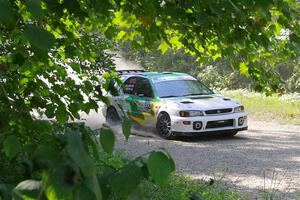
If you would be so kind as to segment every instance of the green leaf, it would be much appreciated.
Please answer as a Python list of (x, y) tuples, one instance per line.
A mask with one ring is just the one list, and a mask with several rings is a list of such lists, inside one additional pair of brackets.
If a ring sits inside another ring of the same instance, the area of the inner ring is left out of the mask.
[(126, 197), (134, 191), (135, 191), (139, 184), (143, 178), (141, 173), (140, 168), (133, 164), (131, 164), (126, 166), (119, 171), (112, 175), (109, 179), (110, 184), (112, 189), (118, 196), (122, 197)]
[(29, 41), (32, 46), (36, 48), (41, 50), (48, 51), (51, 49), (54, 44), (55, 39), (53, 35), (49, 32), (44, 29), (31, 25), (26, 25), (24, 29), (24, 33), (26, 37)]
[(78, 103), (70, 103), (69, 106), (69, 110), (75, 118), (80, 118), (80, 117), (78, 113), (78, 112), (80, 109), (80, 104)]
[(174, 170), (175, 172), (175, 165), (173, 160), (166, 151), (162, 150), (158, 150), (153, 152), (152, 152), (149, 157), (147, 163), (149, 172), (151, 177), (154, 179), (155, 183), (162, 187), (163, 186), (168, 182), (168, 179), (170, 175)]
[(92, 174), (94, 175), (85, 180), (84, 185), (91, 190), (94, 194), (97, 200), (101, 200), (102, 198), (101, 188), (99, 184), (98, 179), (96, 175), (97, 174)]
[(27, 0), (26, 3), (28, 11), (31, 13), (34, 18), (39, 19), (43, 17), (43, 12), (41, 7), (41, 3), (40, 0)]
[(113, 26), (109, 26), (105, 32), (104, 31), (105, 36), (109, 39), (112, 39), (115, 35), (117, 31), (116, 27)]
[(83, 185), (83, 186), (79, 188), (78, 197), (78, 199), (83, 199), (96, 200), (96, 197), (94, 193), (87, 187)]
[(54, 109), (56, 109), (52, 106), (54, 105), (47, 105), (46, 112), (45, 110), (45, 115), (50, 119), (55, 117)]
[(241, 62), (239, 65), (241, 74), (248, 76), (249, 75), (248, 72), (248, 67), (246, 63), (245, 62)]
[[(107, 177), (108, 173), (105, 170), (104, 168), (103, 173), (99, 174), (98, 175), (98, 181), (100, 185), (103, 199), (109, 199), (110, 196), (112, 191), (111, 192), (111, 188), (108, 181), (108, 175)], [(113, 168), (109, 168), (110, 170), (110, 174), (114, 172), (114, 169)]]
[(170, 48), (168, 44), (164, 41), (165, 42), (163, 42), (159, 45), (158, 49), (161, 50), (162, 54), (163, 54)]
[(103, 128), (101, 128), (100, 133), (100, 143), (103, 148), (104, 151), (110, 154), (112, 154), (115, 142), (115, 136), (111, 129)]
[(13, 188), (12, 185), (8, 184), (0, 183), (0, 195), (1, 193), (0, 198), (1, 200), (12, 199), (12, 192)]
[(20, 80), (20, 84), (23, 85), (27, 84), (29, 82), (28, 78), (23, 78)]
[(123, 134), (125, 137), (127, 141), (129, 137), (131, 132), (131, 122), (130, 120), (126, 118), (122, 123), (122, 128)]
[(107, 105), (110, 105), (110, 102), (108, 97), (104, 96), (100, 96), (99, 98), (101, 101)]
[(57, 108), (56, 113), (55, 111), (56, 120), (61, 123), (63, 123), (67, 121), (68, 119), (68, 113), (65, 106), (62, 104), (60, 104)]
[(10, 3), (10, 1), (6, 0), (0, 0), (0, 22), (2, 22), (6, 24), (10, 24), (13, 23), (14, 19), (14, 11)]
[(148, 179), (149, 177), (149, 172), (147, 164), (147, 160), (146, 159), (142, 157), (142, 158), (139, 159), (137, 163), (138, 163), (138, 165), (141, 170), (142, 174), (145, 179)]
[(7, 137), (4, 142), (4, 149), (6, 156), (10, 159), (14, 158), (18, 153), (20, 150), (21, 143), (20, 143), (15, 135), (11, 135)]
[(85, 150), (78, 132), (73, 131), (68, 134), (68, 141), (67, 150), (72, 160), (77, 164), (84, 175), (85, 177), (89, 177), (93, 175), (95, 173), (95, 169), (93, 163), (91, 159), (88, 155)]
[(85, 127), (80, 130), (80, 131), (82, 134), (83, 139), (85, 144), (89, 146), (91, 149), (91, 153), (93, 154), (93, 158), (97, 161), (95, 162), (100, 162), (99, 152), (99, 148), (98, 143), (97, 143), (94, 135), (93, 134), (92, 130), (90, 130)]
[(99, 200), (103, 199), (100, 185), (99, 184), (98, 179), (96, 175), (93, 175), (93, 176), (85, 180), (80, 188), (78, 195), (78, 199), (84, 199), (95, 200)]
[(40, 190), (42, 186), (42, 182), (41, 181), (33, 180), (25, 180), (21, 182), (16, 186), (15, 190), (16, 189), (21, 191), (28, 190), (26, 191), (35, 190)]
[(51, 168), (51, 173), (43, 173), (43, 183), (48, 183), (46, 184), (45, 193), (47, 199), (55, 200), (64, 199), (71, 199), (73, 191), (74, 185), (76, 184), (76, 180), (78, 180), (78, 178), (79, 170), (77, 170), (75, 165), (74, 167), (67, 164), (62, 161), (57, 163), (56, 163), (52, 169)]
[(81, 69), (79, 64), (75, 63), (71, 63), (71, 65), (70, 65), (73, 70), (79, 74), (81, 73)]
[(14, 200), (15, 199), (36, 199), (37, 195), (38, 197), (39, 192), (42, 187), (42, 181), (30, 180), (25, 180), (21, 182), (20, 182), (13, 191)]

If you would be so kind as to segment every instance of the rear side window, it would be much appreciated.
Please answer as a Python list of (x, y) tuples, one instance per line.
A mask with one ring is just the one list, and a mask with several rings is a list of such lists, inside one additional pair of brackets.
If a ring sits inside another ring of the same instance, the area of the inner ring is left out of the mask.
[(129, 94), (133, 95), (134, 93), (134, 89), (137, 82), (137, 77), (132, 77), (128, 79), (124, 82), (124, 92), (125, 94)]
[(153, 93), (152, 88), (150, 84), (148, 79), (140, 77), (131, 77), (124, 82), (124, 94), (134, 95), (144, 97), (153, 98)]
[(148, 79), (142, 78), (138, 78), (137, 84), (135, 86), (134, 91), (135, 95), (143, 97), (152, 98), (153, 98), (153, 93), (152, 88), (150, 84)]

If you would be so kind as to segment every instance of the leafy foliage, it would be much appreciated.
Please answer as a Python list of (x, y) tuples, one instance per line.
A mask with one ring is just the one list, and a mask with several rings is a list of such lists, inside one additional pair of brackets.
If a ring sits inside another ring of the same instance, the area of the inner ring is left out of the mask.
[(125, 119), (122, 124), (122, 129), (124, 137), (125, 135), (125, 137), (127, 141), (130, 135), (131, 125), (131, 123), (129, 119)]
[(221, 200), (225, 199), (236, 200), (245, 200), (250, 198), (244, 197), (232, 191), (225, 187), (216, 180), (212, 181), (215, 183), (212, 183), (201, 180), (191, 180), (185, 177), (173, 175), (170, 180), (165, 186), (161, 188), (157, 188), (156, 186), (151, 183), (146, 181), (141, 184), (141, 192), (145, 199), (158, 200), (172, 199), (189, 200), (191, 199), (196, 200), (208, 199), (215, 200)]
[[(169, 174), (175, 170), (175, 165), (174, 163), (168, 154), (166, 154), (166, 152), (159, 150), (161, 151), (156, 151), (152, 153), (149, 157), (148, 162), (148, 167), (150, 175), (159, 186), (164, 186), (168, 181), (169, 180), (165, 178), (169, 176)], [(165, 163), (164, 165), (160, 165), (160, 163)]]
[[(112, 71), (113, 65), (110, 52), (114, 48), (112, 40), (132, 40), (135, 47), (142, 47), (146, 49), (157, 47), (164, 52), (171, 48), (178, 49), (182, 48), (202, 62), (228, 57), (232, 66), (238, 68), (244, 63), (242, 68), (246, 75), (252, 77), (259, 85), (259, 90), (270, 91), (277, 88), (278, 81), (269, 67), (289, 57), (297, 57), (299, 53), (299, 2), (294, 0), (243, 1), (196, 1), (192, 0), (182, 1), (138, 1), (34, 0), (23, 1), (19, 0), (0, 0), (0, 148), (5, 150), (0, 152), (0, 175), (1, 195), (6, 198), (69, 199), (98, 199), (129, 195), (140, 182), (142, 177), (147, 179), (147, 169), (156, 183), (163, 185), (163, 181), (174, 169), (171, 158), (166, 159), (166, 153), (151, 152), (148, 163), (138, 159), (120, 166), (114, 166), (99, 154), (101, 148), (91, 132), (80, 126), (72, 125), (61, 125), (67, 121), (80, 118), (79, 111), (88, 113), (92, 109), (98, 109), (97, 101), (106, 99), (94, 91), (94, 86), (99, 83), (98, 76), (103, 70)], [(152, 160), (163, 160), (166, 168), (158, 179), (156, 164)], [(125, 121), (122, 128), (127, 140), (130, 133), (130, 124)], [(101, 141), (105, 150), (111, 152), (112, 140), (110, 136), (109, 142)], [(55, 119), (59, 125), (36, 119), (46, 115), (47, 118)], [(117, 184), (122, 183), (129, 173), (135, 178), (125, 186)], [(96, 165), (105, 166), (102, 171), (98, 171)], [(111, 72), (109, 78), (115, 78)]]
[[(12, 182), (4, 178), (8, 177), (1, 173), (6, 173), (5, 169), (1, 169), (0, 197), (9, 199), (12, 197), (19, 199), (29, 198), (38, 199), (97, 199), (124, 198), (130, 195), (139, 189), (140, 183), (144, 180), (149, 179), (150, 170), (154, 168), (157, 170), (160, 167), (164, 173), (160, 174), (160, 178), (167, 182), (169, 175), (174, 171), (174, 162), (170, 157), (161, 159), (159, 163), (153, 163), (153, 157), (157, 157), (158, 152), (154, 151), (139, 157), (133, 160), (129, 160), (120, 164), (122, 165), (111, 163), (113, 146), (108, 146), (112, 142), (107, 142), (113, 133), (108, 129), (101, 129), (100, 142), (99, 144), (93, 132), (82, 124), (73, 123), (64, 125), (54, 124), (52, 131), (44, 131), (38, 141), (27, 142), (27, 146), (31, 145), (31, 148), (24, 148), (19, 152), (26, 156), (18, 157), (10, 164), (21, 167), (21, 171), (15, 171), (14, 178), (17, 178)], [(160, 150), (159, 155), (167, 155), (166, 151)], [(8, 142), (15, 143), (15, 138), (9, 138)], [(16, 187), (10, 188), (8, 183), (16, 184)], [(100, 143), (104, 147), (101, 149)], [(103, 150), (108, 151), (108, 155)], [(97, 157), (101, 158), (99, 160), (95, 159)], [(104, 132), (105, 137), (101, 136)], [(145, 158), (148, 162), (144, 162)]]
[(20, 150), (20, 145), (21, 145), (19, 141), (18, 140), (15, 135), (10, 135), (12, 136), (8, 136), (5, 140), (3, 144), (5, 153), (8, 158), (11, 159), (15, 157)]
[[(218, 89), (230, 89), (230, 90), (247, 88), (251, 90), (259, 89), (259, 84), (248, 76), (244, 75), (248, 73), (248, 68), (244, 62), (241, 62), (238, 69), (233, 69), (230, 65), (231, 61), (226, 58), (219, 59), (215, 61), (208, 62), (201, 64), (196, 61), (197, 57), (184, 52), (184, 49), (176, 50), (167, 50), (164, 54), (158, 50), (150, 50), (148, 53), (141, 49), (137, 50), (133, 48), (131, 42), (127, 42), (120, 45), (122, 55), (127, 59), (136, 62), (149, 71), (173, 71), (187, 73), (196, 77), (211, 88)], [(299, 75), (299, 58), (282, 61), (274, 65), (274, 66), (271, 70), (280, 78), (277, 92), (285, 93), (290, 92), (299, 92), (299, 83), (298, 79)], [(271, 94), (270, 92), (266, 92), (266, 94)], [(282, 55), (276, 55), (280, 57)]]
[(132, 193), (138, 186), (142, 179), (142, 174), (139, 167), (134, 164), (130, 165), (129, 165), (123, 168), (112, 176), (110, 177), (109, 181), (111, 185), (113, 191), (120, 197), (126, 197)]
[[(140, 7), (129, 6), (129, 2), (125, 2), (126, 7), (125, 12), (129, 9), (136, 15), (143, 15), (139, 18), (143, 27), (141, 30), (142, 41), (148, 44), (152, 38), (162, 39), (162, 43), (157, 44), (159, 49), (165, 51), (170, 48), (177, 49), (184, 47), (186, 51), (196, 56), (197, 60), (203, 63), (214, 61), (224, 58), (228, 58), (232, 67), (236, 69), (240, 69), (240, 63), (244, 63), (243, 66), (244, 75), (251, 77), (259, 84), (258, 90), (267, 92), (277, 88), (280, 81), (273, 77), (276, 77), (272, 68), (277, 62), (285, 61), (289, 57), (297, 57), (299, 54), (299, 43), (297, 42), (299, 37), (299, 3), (296, 1), (265, 1), (261, 3), (263, 1), (211, 1), (203, 3), (202, 1), (166, 1), (163, 5), (153, 2), (142, 3)], [(144, 9), (148, 11), (139, 11)], [(148, 34), (142, 31), (148, 31)], [(131, 25), (135, 27), (139, 25)]]
[(102, 128), (100, 131), (100, 142), (104, 151), (110, 154), (112, 154), (114, 146), (115, 140), (115, 136), (112, 131), (113, 130), (109, 129)]

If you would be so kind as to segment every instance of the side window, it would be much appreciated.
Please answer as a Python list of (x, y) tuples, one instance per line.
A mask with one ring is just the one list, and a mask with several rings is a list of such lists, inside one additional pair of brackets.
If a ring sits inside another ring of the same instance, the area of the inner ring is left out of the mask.
[(134, 89), (137, 82), (137, 77), (132, 77), (128, 79), (124, 82), (124, 93), (127, 94), (133, 95), (134, 93)]
[(147, 79), (143, 78), (139, 78), (138, 77), (137, 82), (134, 89), (134, 94), (138, 96), (144, 97), (153, 98), (153, 93), (150, 83)]

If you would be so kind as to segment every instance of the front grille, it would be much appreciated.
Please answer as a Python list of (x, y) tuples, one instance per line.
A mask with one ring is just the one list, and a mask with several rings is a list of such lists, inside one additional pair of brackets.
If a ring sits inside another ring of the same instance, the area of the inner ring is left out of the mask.
[(232, 127), (234, 123), (234, 120), (232, 119), (227, 119), (229, 120), (224, 120), (212, 121), (208, 121), (206, 127), (207, 129), (214, 128), (230, 127)]
[(206, 110), (205, 113), (207, 115), (219, 114), (228, 113), (232, 112), (232, 108), (227, 108), (223, 109), (218, 109), (210, 110)]

